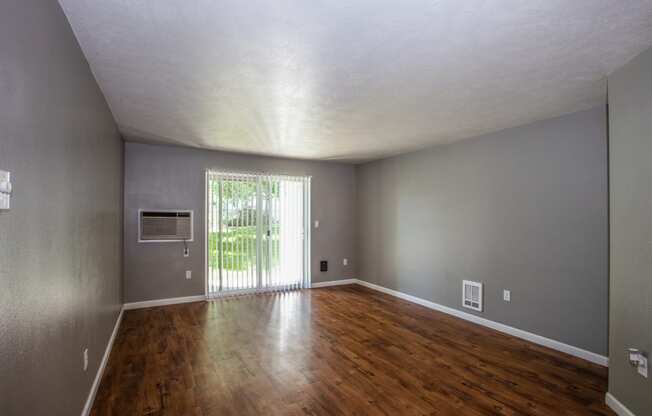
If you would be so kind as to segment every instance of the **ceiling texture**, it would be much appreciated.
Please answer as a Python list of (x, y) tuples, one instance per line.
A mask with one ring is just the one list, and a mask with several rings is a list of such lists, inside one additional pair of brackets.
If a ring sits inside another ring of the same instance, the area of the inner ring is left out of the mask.
[(59, 0), (125, 138), (239, 152), (323, 160), (364, 161), (420, 149), (592, 107), (606, 101), (606, 76), (652, 44), (652, 0), (557, 0), (535, 1), (511, 0), (403, 0)]

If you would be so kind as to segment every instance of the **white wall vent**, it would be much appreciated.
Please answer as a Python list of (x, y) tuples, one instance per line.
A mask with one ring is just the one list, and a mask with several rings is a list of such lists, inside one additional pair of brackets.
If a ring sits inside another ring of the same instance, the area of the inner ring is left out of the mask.
[(193, 211), (189, 210), (139, 210), (139, 242), (158, 242), (193, 241)]
[(477, 311), (483, 311), (483, 285), (482, 283), (464, 280), (463, 283), (463, 306)]

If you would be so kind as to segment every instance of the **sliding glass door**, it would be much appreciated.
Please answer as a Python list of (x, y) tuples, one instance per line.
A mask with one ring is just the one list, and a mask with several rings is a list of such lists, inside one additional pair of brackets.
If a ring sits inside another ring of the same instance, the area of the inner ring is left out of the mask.
[(310, 286), (309, 248), (310, 178), (269, 175), (225, 173), (209, 171), (207, 175), (207, 276), (208, 294), (214, 296), (270, 290), (288, 290)]

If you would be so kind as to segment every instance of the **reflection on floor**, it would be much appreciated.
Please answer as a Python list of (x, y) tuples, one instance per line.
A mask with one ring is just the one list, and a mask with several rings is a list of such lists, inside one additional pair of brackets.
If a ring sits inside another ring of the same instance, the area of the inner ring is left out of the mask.
[(612, 415), (603, 403), (607, 384), (607, 370), (591, 363), (416, 305), (355, 285), (277, 294), (252, 295), (195, 303), (136, 310), (126, 312), (92, 411), (96, 415), (470, 415)]

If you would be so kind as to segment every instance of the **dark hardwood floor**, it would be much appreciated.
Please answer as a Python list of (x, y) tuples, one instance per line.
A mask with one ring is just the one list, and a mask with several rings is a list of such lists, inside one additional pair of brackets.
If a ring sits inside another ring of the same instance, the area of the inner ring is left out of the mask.
[(607, 370), (591, 363), (410, 303), (355, 285), (280, 294), (251, 295), (212, 301), (152, 308), (126, 312), (92, 411), (93, 415), (437, 415), (613, 415), (603, 404), (607, 383)]

